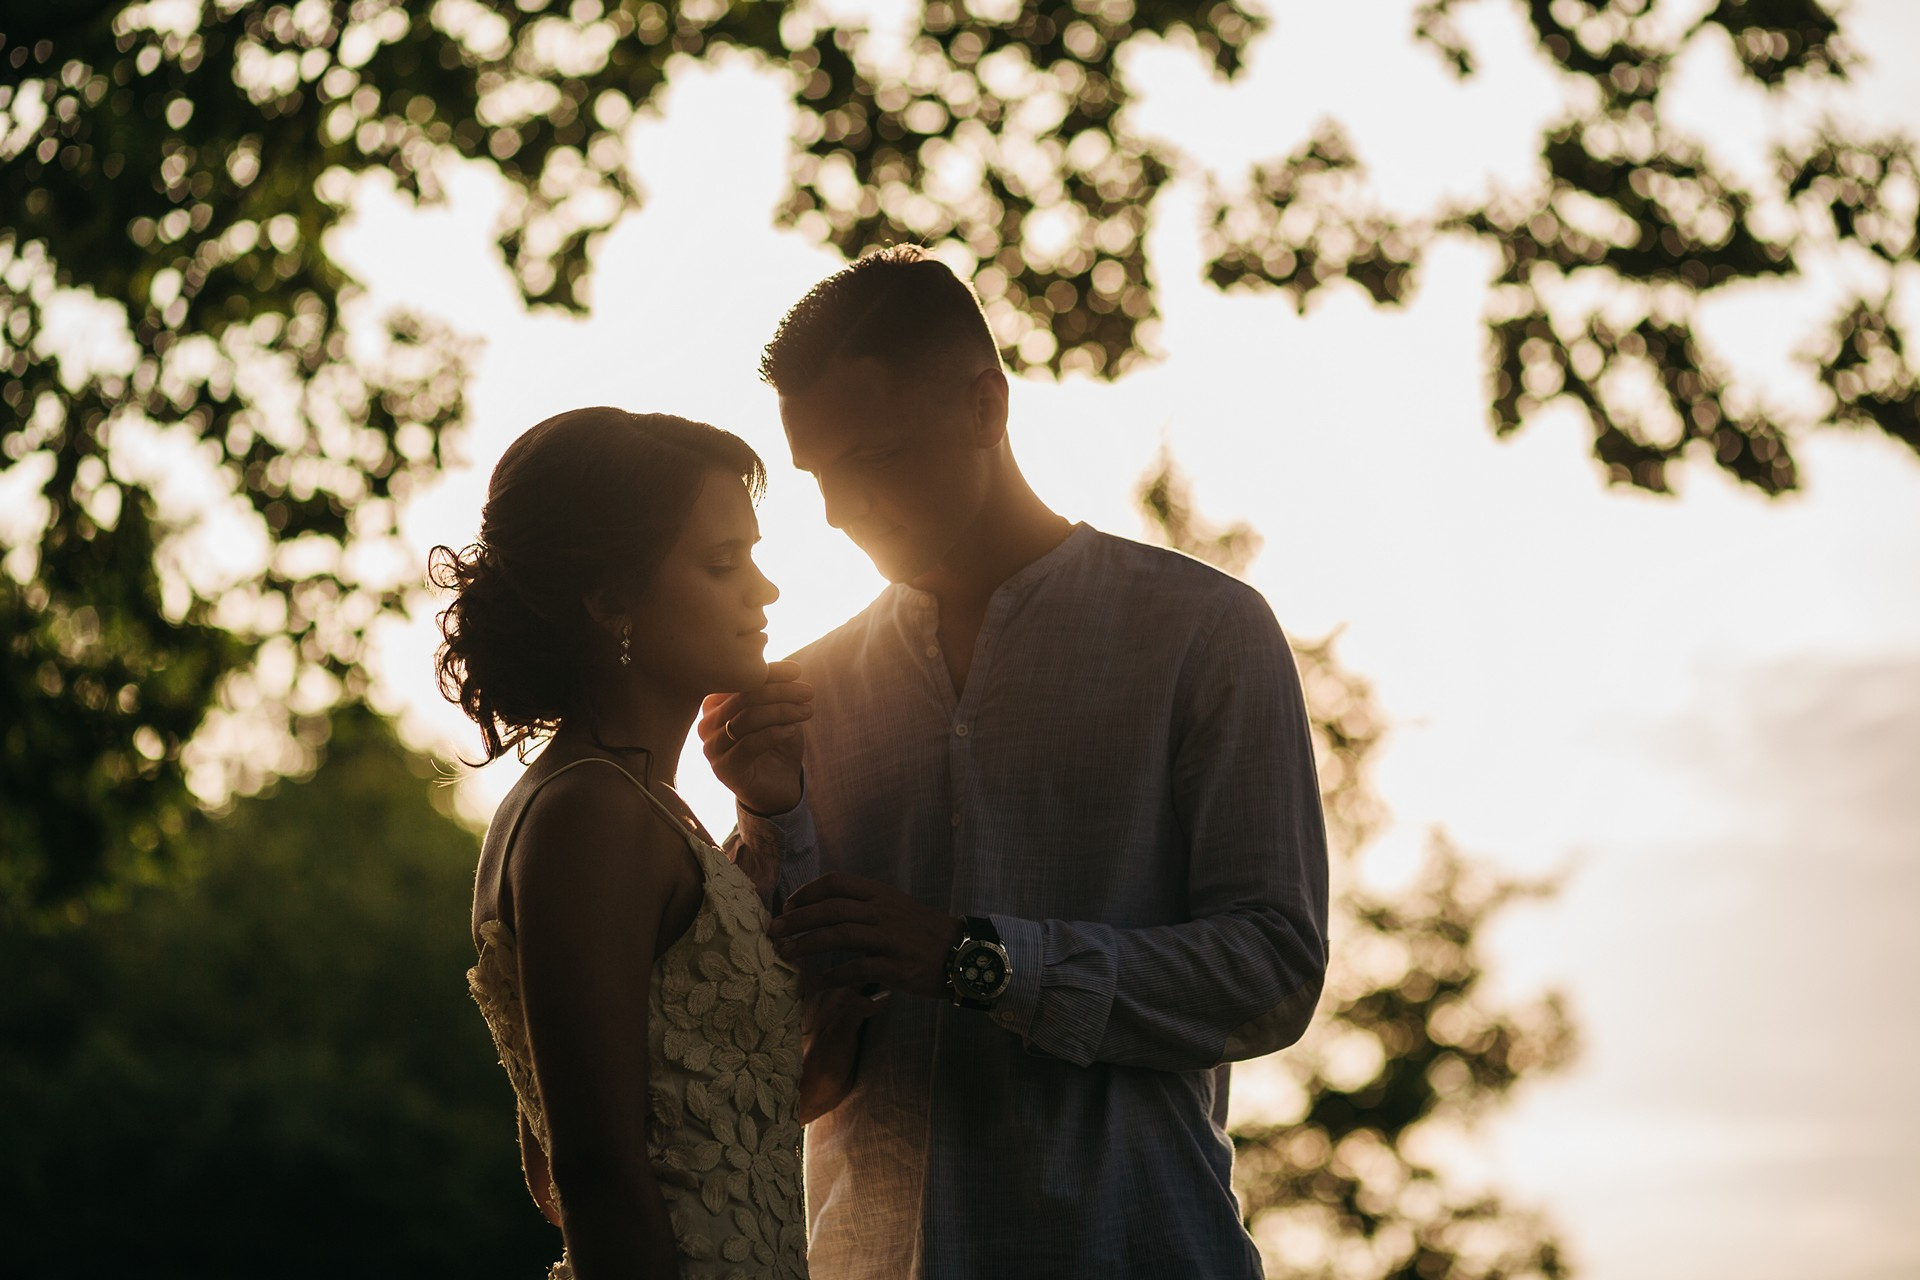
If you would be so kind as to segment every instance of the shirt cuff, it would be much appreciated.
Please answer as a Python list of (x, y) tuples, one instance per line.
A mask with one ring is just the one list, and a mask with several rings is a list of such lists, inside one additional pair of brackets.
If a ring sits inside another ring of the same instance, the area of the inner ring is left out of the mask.
[(991, 1021), (1027, 1040), (1038, 1009), (1040, 989), (1040, 970), (1043, 953), (1043, 929), (1038, 922), (1001, 915), (991, 915), (987, 918), (992, 922), (1008, 954), (1010, 977), (1009, 987), (994, 1004), (989, 1016)]
[(737, 829), (742, 839), (753, 846), (777, 850), (780, 858), (780, 869), (775, 885), (773, 910), (777, 913), (780, 903), (795, 890), (820, 875), (817, 833), (804, 790), (795, 807), (781, 814), (763, 815), (736, 803)]
[(1048, 924), (998, 915), (990, 917), (1007, 949), (1012, 976), (1009, 987), (988, 1015), (995, 1023), (1021, 1037), (1029, 1053), (1055, 1057), (1083, 1066), (1095, 1060), (1112, 1006), (1117, 959), (1110, 947), (1069, 933), (1058, 934), (1052, 939), (1057, 953), (1048, 958)]

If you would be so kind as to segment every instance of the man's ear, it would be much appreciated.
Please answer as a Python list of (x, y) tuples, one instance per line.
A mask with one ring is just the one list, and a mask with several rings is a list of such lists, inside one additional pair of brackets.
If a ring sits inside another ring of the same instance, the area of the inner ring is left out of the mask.
[(1009, 385), (1003, 371), (997, 367), (982, 368), (973, 378), (970, 388), (975, 419), (974, 432), (976, 446), (983, 449), (997, 448), (1005, 439), (1008, 420)]

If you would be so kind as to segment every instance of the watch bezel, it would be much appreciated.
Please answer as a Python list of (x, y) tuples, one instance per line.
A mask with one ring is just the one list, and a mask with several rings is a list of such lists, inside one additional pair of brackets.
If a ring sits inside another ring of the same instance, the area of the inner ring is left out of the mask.
[[(1012, 976), (1011, 957), (990, 920), (985, 917), (964, 917), (962, 936), (948, 954), (945, 976), (952, 1003), (961, 1008), (988, 1010), (1010, 988)], [(1000, 979), (989, 987), (967, 980), (962, 973), (967, 957), (990, 951), (1000, 964)]]
[[(1004, 994), (1012, 980), (1010, 958), (1002, 942), (968, 936), (956, 947), (951, 962), (950, 977), (954, 990), (968, 998), (986, 1004), (991, 1004)], [(965, 976), (964, 969), (970, 959), (983, 953), (994, 955), (999, 965), (999, 979), (989, 987), (981, 985)]]

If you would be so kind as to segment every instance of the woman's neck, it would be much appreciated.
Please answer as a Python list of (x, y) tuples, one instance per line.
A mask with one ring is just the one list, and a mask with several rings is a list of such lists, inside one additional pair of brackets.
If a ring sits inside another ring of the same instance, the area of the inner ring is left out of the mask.
[(648, 780), (675, 785), (679, 757), (698, 712), (698, 699), (668, 695), (641, 678), (624, 671), (595, 683), (579, 711), (568, 715), (554, 736), (554, 744), (567, 759), (599, 754), (615, 757), (644, 751), (649, 761)]

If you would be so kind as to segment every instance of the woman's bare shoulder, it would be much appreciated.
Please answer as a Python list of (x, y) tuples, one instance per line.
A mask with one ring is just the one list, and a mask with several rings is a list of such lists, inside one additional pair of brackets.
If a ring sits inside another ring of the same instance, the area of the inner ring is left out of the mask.
[(635, 778), (610, 762), (595, 759), (555, 774), (542, 785), (523, 818), (507, 874), (517, 894), (530, 885), (575, 892), (646, 892), (650, 897), (670, 895), (696, 874), (682, 837), (656, 809)]

